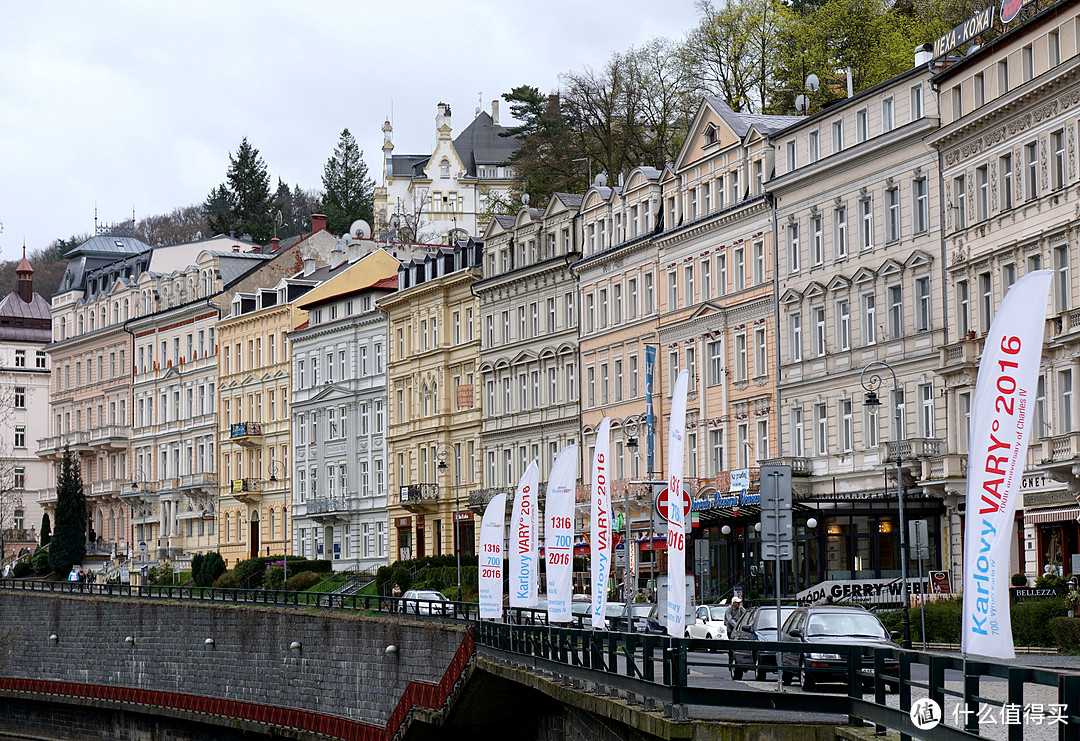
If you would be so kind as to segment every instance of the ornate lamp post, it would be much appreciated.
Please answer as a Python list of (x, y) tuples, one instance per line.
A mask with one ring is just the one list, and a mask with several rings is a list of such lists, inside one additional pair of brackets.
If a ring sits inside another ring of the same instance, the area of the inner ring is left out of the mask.
[[(283, 544), (283, 590), (287, 592), (287, 561), (289, 540), (287, 527), (290, 523), (286, 515), (287, 485), (283, 482), (282, 526)], [(275, 484), (278, 480), (275, 472), (279, 470), (284, 477), (286, 472), (283, 464), (279, 461), (271, 460), (269, 467), (269, 481)]]
[[(895, 423), (894, 442), (896, 449), (896, 468), (899, 520), (899, 540), (901, 559), (902, 601), (902, 644), (904, 648), (911, 648), (910, 633), (906, 536), (904, 508), (904, 489), (900, 443), (902, 438), (902, 421), (900, 407), (894, 403), (894, 419)], [(887, 371), (891, 375), (893, 383), (892, 389), (897, 393), (897, 399), (902, 389), (898, 382), (894, 369), (884, 361), (872, 361), (863, 368), (860, 377), (860, 383), (866, 392), (864, 405), (876, 407), (882, 405), (877, 393), (883, 386), (882, 372)]]
[(457, 566), (457, 599), (461, 602), (461, 571), (460, 536), (458, 517), (459, 512), (460, 464), (455, 447), (450, 442), (441, 442), (436, 447), (436, 456), (439, 461), (437, 468), (441, 471), (447, 470), (446, 458), (454, 452), (455, 484), (455, 509), (453, 514), (454, 530), (454, 548)]

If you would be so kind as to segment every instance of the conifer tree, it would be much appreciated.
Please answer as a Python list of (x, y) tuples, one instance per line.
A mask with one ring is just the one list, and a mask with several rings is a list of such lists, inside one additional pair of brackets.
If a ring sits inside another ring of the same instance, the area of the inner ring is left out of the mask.
[(334, 152), (324, 166), (322, 207), (327, 219), (327, 229), (334, 234), (343, 234), (355, 219), (364, 219), (371, 225), (373, 214), (374, 180), (368, 175), (368, 168), (363, 159), (363, 154), (352, 135), (346, 127), (342, 132)]
[(40, 534), (40, 539), (39, 546), (43, 547), (49, 544), (51, 540), (51, 522), (48, 512), (44, 512), (42, 516)]
[(78, 458), (69, 449), (65, 449), (57, 482), (57, 500), (55, 513), (56, 523), (49, 553), (49, 564), (54, 573), (66, 577), (74, 565), (80, 563), (86, 554), (86, 534), (87, 514), (86, 503)]
[(216, 187), (208, 196), (202, 207), (212, 231), (224, 234), (232, 233), (238, 237), (247, 234), (258, 244), (268, 243), (273, 236), (272, 203), (269, 177), (265, 163), (257, 150), (244, 137), (235, 155), (230, 154), (230, 164), (227, 175), (227, 182)]

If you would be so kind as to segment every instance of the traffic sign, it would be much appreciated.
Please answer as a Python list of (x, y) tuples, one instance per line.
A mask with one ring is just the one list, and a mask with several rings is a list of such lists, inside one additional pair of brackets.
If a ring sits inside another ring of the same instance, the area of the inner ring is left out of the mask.
[(781, 510), (790, 510), (792, 505), (791, 500), (791, 466), (761, 466), (760, 471), (761, 510), (773, 510), (775, 506), (775, 500), (779, 497), (779, 505)]
[[(668, 517), (668, 490), (666, 486), (657, 495), (654, 501), (654, 505), (657, 515), (661, 518), (666, 521)], [(683, 494), (683, 505), (684, 521), (688, 521), (690, 517), (691, 507), (690, 489), (688, 483), (683, 482), (682, 492)]]
[(766, 560), (791, 560), (793, 549), (792, 541), (791, 470), (790, 466), (761, 466), (760, 474), (762, 559)]
[[(778, 560), (776, 555), (777, 551), (777, 546), (775, 542), (768, 542), (762, 541), (762, 560)], [(789, 541), (779, 543), (779, 560), (793, 560), (793, 543)]]

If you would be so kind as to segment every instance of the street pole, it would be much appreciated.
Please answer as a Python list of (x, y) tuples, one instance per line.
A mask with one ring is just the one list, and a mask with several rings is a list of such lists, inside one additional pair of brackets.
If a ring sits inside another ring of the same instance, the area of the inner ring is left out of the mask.
[[(780, 529), (777, 525), (774, 535), (775, 550), (774, 573), (775, 571), (776, 624), (777, 636), (779, 641), (781, 624), (781, 582), (780, 569), (782, 561), (780, 557), (781, 547), (781, 536)], [(771, 471), (769, 475), (772, 480), (772, 487), (774, 494), (774, 509), (775, 523), (780, 524), (780, 494), (776, 478), (781, 474), (776, 471)], [(782, 693), (782, 679), (783, 673), (780, 669), (780, 661), (777, 660), (777, 691)]]
[(457, 600), (462, 602), (461, 587), (461, 558), (460, 535), (460, 523), (459, 519), (460, 509), (459, 497), (460, 491), (460, 465), (455, 451), (455, 511), (454, 515), (455, 529), (455, 545), (457, 572)]

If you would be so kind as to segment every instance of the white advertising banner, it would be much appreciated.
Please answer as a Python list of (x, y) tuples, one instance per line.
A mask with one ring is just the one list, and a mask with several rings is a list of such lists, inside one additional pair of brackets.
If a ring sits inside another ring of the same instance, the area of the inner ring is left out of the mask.
[(511, 607), (531, 608), (538, 606), (538, 574), (539, 568), (537, 527), (538, 523), (538, 513), (537, 490), (539, 475), (537, 463), (534, 459), (529, 465), (519, 482), (515, 498), (510, 539), (509, 587)]
[(503, 616), (503, 553), (506, 493), (493, 496), (485, 509), (481, 525), (480, 540), (480, 571), (478, 580), (480, 619), (485, 620), (494, 620), (501, 621)]
[(593, 629), (606, 630), (607, 583), (611, 572), (611, 551), (612, 531), (609, 483), (610, 419), (605, 417), (597, 429), (592, 465), (591, 488), (591, 530), (590, 537), (592, 589), (591, 622)]
[(1043, 270), (1027, 274), (1012, 286), (999, 306), (985, 340), (972, 403), (969, 440), (970, 446), (967, 473), (962, 638), (962, 653), (1007, 659), (1015, 658), (1010, 611), (1010, 553), (1016, 530), (1014, 518), (1026, 457), (1043, 342), (1048, 293), (1053, 271)]
[(545, 533), (545, 545), (548, 616), (549, 622), (567, 623), (572, 620), (571, 608), (575, 495), (578, 445), (572, 444), (563, 448), (553, 463), (546, 490)]
[[(683, 638), (685, 630), (686, 595), (685, 572), (686, 546), (686, 522), (681, 497), (669, 495), (667, 519), (668, 583), (667, 600), (667, 631), (669, 636)], [(671, 401), (669, 424), (668, 492), (681, 492), (684, 477), (685, 424), (688, 377), (688, 371), (684, 369), (679, 372), (675, 383)]]

